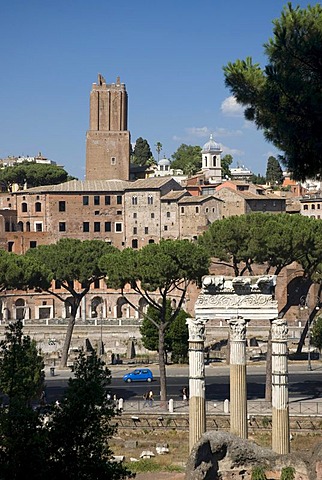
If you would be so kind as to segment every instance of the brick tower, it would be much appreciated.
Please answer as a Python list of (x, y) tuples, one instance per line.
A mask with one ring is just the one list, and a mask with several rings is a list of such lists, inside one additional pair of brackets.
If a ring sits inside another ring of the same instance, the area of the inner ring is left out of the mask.
[(130, 133), (127, 129), (127, 124), (128, 102), (125, 84), (121, 83), (118, 76), (116, 83), (107, 84), (103, 76), (99, 74), (97, 83), (94, 83), (90, 95), (90, 123), (86, 138), (86, 180), (107, 180), (114, 179), (129, 180), (130, 146)]

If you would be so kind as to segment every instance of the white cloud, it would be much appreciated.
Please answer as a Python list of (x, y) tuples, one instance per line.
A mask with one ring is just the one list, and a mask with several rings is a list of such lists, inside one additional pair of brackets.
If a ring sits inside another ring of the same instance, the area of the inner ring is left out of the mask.
[(228, 146), (221, 144), (221, 147), (223, 151), (223, 153), (222, 155), (230, 154), (231, 155), (234, 157), (238, 156), (244, 156), (245, 154), (245, 152), (241, 150), (228, 147)]
[(197, 137), (201, 137), (201, 138), (205, 137), (209, 137), (210, 133), (211, 133), (208, 127), (204, 126), (205, 127), (191, 127), (186, 129), (186, 132), (190, 135)]
[(225, 128), (217, 128), (213, 133), (215, 139), (215, 141), (217, 137), (227, 137), (238, 136), (243, 135), (243, 134), (242, 130), (229, 130)]
[(233, 116), (235, 117), (238, 116), (243, 116), (244, 111), (244, 107), (238, 104), (234, 96), (229, 96), (231, 97), (227, 97), (222, 103), (221, 106), (221, 110), (224, 116)]

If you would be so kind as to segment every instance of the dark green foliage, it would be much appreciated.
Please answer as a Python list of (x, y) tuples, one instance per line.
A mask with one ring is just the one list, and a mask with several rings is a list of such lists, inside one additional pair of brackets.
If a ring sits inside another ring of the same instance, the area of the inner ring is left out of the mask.
[(257, 185), (265, 185), (266, 183), (266, 177), (263, 176), (259, 174), (255, 175), (254, 173), (250, 178), (250, 182), (251, 182)]
[(322, 6), (318, 4), (303, 9), (299, 7), (293, 8), (290, 2), (284, 9), (280, 18), (274, 21), (273, 36), (263, 47), (268, 59), (267, 65), (263, 70), (249, 58), (231, 63), (224, 67), (225, 82), (239, 103), (245, 107), (245, 116), (248, 120), (253, 121), (258, 128), (263, 130), (265, 138), (285, 154), (282, 159), (283, 163), (296, 179), (310, 178), (322, 173), (322, 140), (321, 136), (322, 122)]
[(45, 185), (50, 185), (62, 183), (72, 179), (63, 168), (52, 164), (43, 164), (32, 162), (26, 162), (24, 163), (5, 168), (0, 170), (0, 185), (6, 190), (10, 190), (13, 183), (17, 183), (22, 189), (26, 183), (28, 188)]
[(271, 156), (268, 159), (267, 163), (266, 176), (266, 182), (272, 185), (280, 185), (282, 184), (284, 179), (282, 170), (279, 162), (275, 157)]
[(282, 468), (280, 480), (294, 480), (296, 471), (294, 467), (288, 466), (289, 467), (284, 467)]
[(137, 165), (144, 166), (149, 165), (153, 156), (149, 145), (147, 141), (141, 137), (139, 137), (136, 141), (136, 143), (133, 152), (132, 162)]
[(312, 345), (313, 345), (321, 351), (322, 347), (322, 317), (318, 317), (314, 322), (312, 327), (311, 334), (311, 341)]
[(200, 146), (194, 146), (182, 144), (172, 156), (171, 155), (172, 159), (171, 168), (175, 169), (179, 169), (183, 170), (183, 173), (189, 175), (193, 175), (201, 169), (202, 163), (201, 150), (202, 150)]
[(110, 373), (103, 362), (93, 352), (88, 356), (80, 354), (75, 364), (75, 378), (69, 380), (67, 392), (60, 406), (56, 408), (49, 423), (49, 441), (51, 456), (51, 462), (49, 479), (66, 478), (77, 480), (107, 479), (114, 480), (128, 478), (130, 472), (120, 464), (111, 462), (112, 453), (107, 443), (108, 439), (115, 431), (115, 427), (110, 423), (115, 413), (114, 407), (106, 397), (106, 387), (110, 382)]
[(267, 480), (264, 467), (260, 466), (256, 466), (252, 469), (251, 480)]
[(32, 401), (39, 396), (44, 387), (44, 365), (42, 357), (37, 350), (36, 343), (28, 336), (24, 336), (22, 322), (19, 320), (9, 324), (6, 328), (5, 339), (0, 342), (1, 353), (0, 360), (0, 391), (9, 396), (9, 404), (13, 401), (19, 400), (23, 405), (30, 406)]
[(223, 179), (231, 177), (230, 166), (232, 164), (233, 158), (230, 154), (226, 154), (228, 155), (224, 155), (221, 159), (222, 175), (222, 177)]
[[(171, 320), (172, 310), (170, 300), (167, 300), (166, 322), (170, 324), (165, 333), (164, 346), (165, 357), (167, 358), (168, 353), (172, 353), (172, 362), (179, 363), (186, 362), (188, 355), (188, 328), (186, 324), (186, 318), (190, 316), (184, 310), (180, 310), (175, 318)], [(153, 307), (149, 306), (140, 328), (140, 332), (142, 336), (142, 342), (145, 348), (152, 351), (159, 351), (159, 333), (156, 324), (160, 325), (160, 312)]]
[(46, 436), (38, 412), (32, 409), (31, 403), (39, 397), (44, 388), (44, 366), (42, 357), (37, 350), (35, 342), (31, 340), (29, 336), (22, 336), (22, 322), (18, 321), (9, 325), (6, 329), (5, 339), (0, 344), (1, 349), (0, 366), (0, 390), (6, 395), (7, 407), (0, 410), (0, 479), (10, 480), (30, 478), (37, 479), (45, 478), (46, 468), (45, 458), (46, 446)]

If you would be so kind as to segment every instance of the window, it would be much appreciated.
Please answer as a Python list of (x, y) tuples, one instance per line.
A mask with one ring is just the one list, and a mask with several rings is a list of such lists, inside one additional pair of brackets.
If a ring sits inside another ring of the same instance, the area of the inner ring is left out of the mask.
[(196, 206), (196, 213), (199, 213), (199, 208), (200, 207)]
[(110, 205), (111, 203), (111, 198), (108, 194), (106, 197), (105, 195), (105, 205)]
[(156, 242), (152, 239), (149, 239), (149, 242), (147, 243), (152, 244)]
[(111, 222), (105, 222), (105, 232), (110, 232), (111, 230)]
[(132, 242), (132, 248), (136, 248), (134, 249), (138, 248), (138, 240), (137, 239), (133, 239)]
[(84, 206), (88, 206), (89, 204), (89, 196), (83, 196), (83, 204)]
[(117, 197), (117, 203), (118, 205), (122, 204), (122, 197), (123, 196), (119, 195)]
[(115, 232), (122, 232), (122, 223), (118, 222), (116, 222), (115, 225)]
[(115, 213), (118, 215), (122, 215), (122, 211), (120, 210), (119, 210)]
[(30, 241), (30, 248), (36, 248), (37, 246), (37, 242), (35, 241)]
[(100, 222), (94, 222), (94, 232), (100, 232)]
[[(207, 206), (205, 209), (206, 214), (207, 213), (209, 212), (209, 208)], [(264, 205), (265, 205), (265, 204), (264, 203)]]
[(8, 252), (12, 252), (13, 250), (14, 243), (13, 241), (9, 241), (8, 244)]
[(42, 223), (38, 222), (36, 222), (35, 225), (35, 231), (38, 232), (42, 232)]
[(37, 212), (41, 212), (41, 204), (40, 202), (36, 202), (35, 205), (35, 211)]
[(306, 203), (303, 207), (304, 210), (308, 210), (308, 206)]
[(137, 205), (138, 201), (137, 196), (133, 196), (132, 199), (132, 205)]
[(137, 217), (137, 213), (135, 213), (137, 212), (133, 213), (133, 218), (136, 219)]
[(148, 205), (152, 205), (153, 203), (153, 197), (154, 196), (150, 195), (148, 197)]
[(66, 210), (66, 202), (64, 201), (59, 201), (59, 212), (65, 212)]
[(184, 207), (181, 207), (181, 212), (183, 215), (184, 211)]
[(154, 219), (155, 217), (154, 213), (151, 213), (151, 219)]
[(320, 204), (317, 204), (317, 209), (320, 209)]
[(60, 289), (61, 287), (61, 281), (59, 280), (55, 280), (55, 289)]
[(168, 230), (168, 226), (166, 225), (164, 225), (164, 231), (167, 231)]
[(111, 165), (116, 165), (116, 157), (111, 157)]
[(27, 212), (27, 202), (26, 204), (25, 202), (21, 204), (22, 213), (23, 212)]
[(311, 204), (311, 209), (314, 210), (315, 208), (315, 204)]
[(59, 232), (65, 232), (66, 230), (66, 223), (64, 222), (59, 222)]
[(101, 213), (97, 210), (95, 210), (94, 215), (96, 216), (100, 214)]
[(170, 215), (171, 215), (169, 211), (168, 211), (166, 215), (168, 219), (169, 217), (170, 219)]
[(100, 280), (98, 279), (97, 278), (94, 282), (94, 287), (95, 289), (99, 289), (100, 287)]
[(144, 233), (147, 234), (148, 234), (148, 227), (145, 227), (144, 229)]
[(89, 232), (89, 222), (83, 222), (83, 232)]
[(94, 195), (94, 205), (96, 206), (100, 205), (100, 197), (98, 195)]
[(134, 227), (133, 230), (133, 235), (137, 235), (137, 227)]

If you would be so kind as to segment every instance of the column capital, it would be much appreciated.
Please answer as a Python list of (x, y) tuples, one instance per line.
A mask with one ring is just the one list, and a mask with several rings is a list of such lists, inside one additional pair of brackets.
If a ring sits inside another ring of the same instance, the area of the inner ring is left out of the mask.
[(236, 316), (226, 320), (229, 325), (230, 329), (230, 340), (233, 341), (245, 341), (246, 339), (246, 329), (247, 321), (241, 316)]
[(288, 337), (288, 328), (286, 320), (283, 318), (276, 318), (271, 321), (272, 329), (272, 340), (273, 342), (278, 341), (287, 341)]
[(202, 342), (205, 340), (205, 325), (207, 321), (206, 319), (196, 318), (187, 318), (186, 321), (187, 326), (188, 324), (189, 338), (189, 342), (195, 342), (193, 341)]

